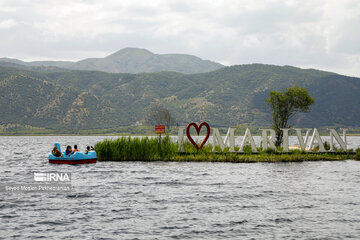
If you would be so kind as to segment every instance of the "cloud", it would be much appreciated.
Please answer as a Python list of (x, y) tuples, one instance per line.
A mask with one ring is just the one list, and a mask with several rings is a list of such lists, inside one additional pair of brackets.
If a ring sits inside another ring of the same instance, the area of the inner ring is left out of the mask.
[(6, 19), (8, 20), (4, 20), (0, 22), (0, 29), (7, 29), (12, 27), (17, 24), (15, 22), (15, 21), (11, 19)]
[(114, 0), (100, 1), (91, 0), (37, 1), (2, 0), (0, 4), (0, 33), (3, 39), (0, 48), (0, 52), (5, 56), (28, 60), (39, 59), (52, 59), (75, 60), (90, 57), (102, 57), (125, 47), (135, 47), (146, 48), (157, 53), (183, 53), (196, 55), (202, 58), (229, 64), (263, 63), (318, 68), (360, 77), (360, 31), (360, 2), (356, 0), (318, 0), (314, 1), (278, 0), (226, 0), (222, 1), (188, 0), (155, 0), (151, 1), (129, 0), (118, 1)]

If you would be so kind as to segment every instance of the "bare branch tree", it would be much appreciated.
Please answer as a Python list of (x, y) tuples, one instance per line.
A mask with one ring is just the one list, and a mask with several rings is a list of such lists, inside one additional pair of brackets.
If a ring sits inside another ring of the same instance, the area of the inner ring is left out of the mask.
[(175, 121), (170, 112), (164, 107), (160, 105), (155, 105), (149, 109), (145, 118), (145, 122), (150, 125), (165, 125), (168, 132), (169, 131), (170, 131), (172, 126), (175, 124)]

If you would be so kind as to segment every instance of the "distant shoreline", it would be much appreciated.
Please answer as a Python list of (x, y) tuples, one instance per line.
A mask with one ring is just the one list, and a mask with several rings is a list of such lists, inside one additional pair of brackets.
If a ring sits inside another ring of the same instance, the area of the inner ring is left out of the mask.
[[(110, 134), (108, 133), (88, 134), (81, 134), (61, 133), (55, 134), (57, 133), (45, 134), (47, 133), (41, 134), (42, 133), (37, 134), (33, 134), (29, 133), (30, 134), (16, 133), (12, 133), (6, 134), (0, 133), (0, 137), (5, 136), (120, 136), (118, 137), (127, 136), (155, 136), (154, 134), (144, 133), (146, 134), (134, 133), (114, 133)], [(346, 136), (360, 136), (360, 133), (347, 133)], [(253, 134), (253, 136), (262, 136), (259, 134)], [(329, 134), (322, 134), (322, 136), (329, 136)], [(172, 134), (169, 136), (177, 136), (176, 134)], [(198, 135), (201, 136), (206, 136), (204, 135)], [(234, 137), (238, 137), (237, 135)], [(302, 135), (305, 136), (305, 134)]]

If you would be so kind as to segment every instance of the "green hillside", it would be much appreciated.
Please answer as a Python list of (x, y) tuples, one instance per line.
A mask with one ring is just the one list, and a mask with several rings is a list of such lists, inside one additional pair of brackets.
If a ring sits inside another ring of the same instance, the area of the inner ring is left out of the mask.
[(81, 91), (71, 87), (61, 86), (39, 78), (32, 76), (31, 72), (26, 73), (18, 72), (4, 76), (4, 69), (0, 68), (2, 75), (0, 83), (0, 107), (1, 111), (0, 124), (19, 124), (50, 128), (96, 128), (100, 125), (113, 126), (117, 126), (116, 117), (112, 115), (112, 109), (109, 103), (103, 99), (86, 91)]
[(149, 72), (172, 71), (183, 73), (200, 73), (212, 71), (223, 67), (223, 65), (207, 60), (203, 60), (195, 56), (182, 54), (155, 54), (145, 49), (131, 48), (125, 48), (103, 58), (90, 58), (78, 61), (79, 62), (63, 61), (44, 61), (24, 62), (18, 59), (0, 58), (0, 65), (12, 63), (12, 64), (21, 65), (28, 67), (53, 67), (77, 70), (102, 71), (114, 73), (134, 73)]
[(311, 69), (306, 70), (288, 66), (283, 67), (270, 65), (250, 64), (223, 68), (212, 72), (197, 74), (184, 74), (173, 72), (168, 72), (129, 74), (122, 73), (118, 74), (93, 71), (50, 71), (30, 70), (11, 67), (0, 67), (0, 124), (15, 123), (47, 128), (76, 129), (110, 128), (119, 126), (138, 125), (143, 124), (146, 112), (152, 104), (161, 104), (168, 108), (175, 117), (178, 124), (184, 125), (192, 121), (198, 122), (207, 121), (213, 126), (220, 126), (224, 127), (238, 125), (262, 127), (271, 126), (271, 119), (269, 110), (265, 104), (265, 100), (270, 90), (278, 90), (295, 85), (308, 88), (311, 95), (315, 98), (315, 102), (310, 113), (298, 115), (292, 122), (297, 127), (323, 127), (327, 126), (338, 127), (344, 126), (353, 127), (359, 127), (360, 111), (358, 111), (360, 104), (360, 79)]

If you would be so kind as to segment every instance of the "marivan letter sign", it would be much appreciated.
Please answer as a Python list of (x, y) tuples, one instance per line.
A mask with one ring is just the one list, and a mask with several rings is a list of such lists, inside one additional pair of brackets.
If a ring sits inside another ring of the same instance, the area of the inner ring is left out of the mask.
[[(342, 129), (343, 133), (343, 138), (341, 138), (335, 129), (328, 129), (330, 136), (330, 148), (328, 151), (325, 149), (323, 141), (317, 129), (305, 128), (307, 129), (297, 128), (287, 128), (281, 129), (283, 132), (283, 152), (289, 152), (289, 136), (291, 132), (295, 133), (298, 141), (299, 147), (302, 151), (312, 152), (315, 147), (318, 147), (318, 152), (334, 152), (334, 139), (343, 151), (347, 151), (346, 129)], [(245, 145), (251, 145), (251, 151), (254, 153), (258, 152), (257, 147), (261, 147), (263, 150), (272, 149), (276, 151), (275, 140), (276, 132), (272, 129), (261, 129), (261, 140), (257, 145), (251, 133), (249, 128), (247, 128), (242, 138), (242, 142), (239, 146), (235, 146), (235, 128), (229, 128), (224, 139), (221, 135), (218, 128), (212, 128), (212, 151), (215, 152), (216, 146), (219, 146), (222, 151), (227, 147), (229, 147), (229, 152), (237, 152), (242, 153)], [(186, 128), (186, 134), (188, 139), (195, 147), (198, 150), (202, 148), (208, 140), (211, 133), (209, 124), (205, 122), (198, 125), (194, 123), (190, 123), (187, 127), (180, 127), (178, 133), (178, 144), (179, 152), (184, 152), (184, 131)], [(205, 127), (207, 131), (205, 137), (199, 146), (190, 134), (190, 127), (194, 127), (199, 136), (202, 127)], [(303, 130), (305, 130), (305, 140), (302, 134)], [(239, 151), (235, 151), (235, 147), (239, 147)]]

